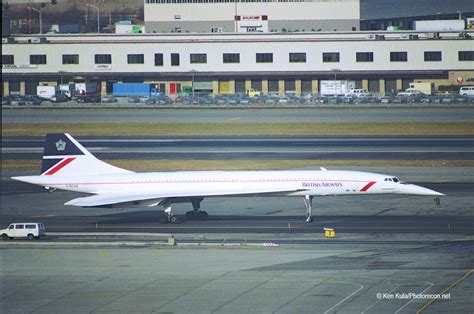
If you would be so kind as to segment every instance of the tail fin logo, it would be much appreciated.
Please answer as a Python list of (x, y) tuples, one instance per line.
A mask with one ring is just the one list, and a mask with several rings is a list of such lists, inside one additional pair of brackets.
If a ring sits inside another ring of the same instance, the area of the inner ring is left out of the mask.
[(55, 144), (57, 151), (64, 151), (66, 147), (66, 142), (65, 142), (61, 139), (59, 139)]

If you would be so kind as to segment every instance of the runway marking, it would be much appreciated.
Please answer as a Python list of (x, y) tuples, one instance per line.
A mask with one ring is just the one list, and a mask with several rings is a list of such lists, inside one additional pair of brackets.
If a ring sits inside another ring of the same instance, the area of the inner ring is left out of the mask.
[(349, 282), (337, 281), (329, 281), (327, 282), (339, 283), (343, 283), (357, 286), (360, 287), (344, 298), (336, 304), (324, 312), (324, 314), (326, 314), (330, 311), (336, 308), (343, 303), (360, 291), (360, 290), (364, 288), (362, 285), (357, 284)]
[(234, 118), (229, 118), (225, 120), (227, 121), (237, 121), (242, 119), (238, 117)]
[[(379, 299), (374, 303), (368, 306), (368, 307), (363, 310), (361, 314), (364, 314), (365, 312), (373, 307), (381, 301), (382, 301), (382, 298)], [(400, 285), (398, 283), (394, 288), (389, 291), (388, 293), (391, 293), (397, 289)]]
[[(411, 303), (416, 300), (416, 298), (412, 298), (411, 300), (406, 303), (396, 311), (393, 313), (397, 314), (398, 313)], [(429, 290), (433, 285), (434, 287), (434, 283), (428, 282), (426, 282), (430, 285), (427, 288), (417, 294), (422, 294)]]
[[(453, 282), (446, 288), (442, 291), (438, 293), (436, 293), (440, 295), (444, 294), (452, 288), (458, 284), (463, 281), (471, 275), (474, 271), (474, 269), (470, 269), (469, 271), (465, 272), (465, 274), (460, 278)], [(436, 297), (435, 299), (431, 299), (423, 305), (420, 309), (416, 311), (416, 314), (418, 314), (425, 310), (427, 308), (433, 303), (437, 300)]]

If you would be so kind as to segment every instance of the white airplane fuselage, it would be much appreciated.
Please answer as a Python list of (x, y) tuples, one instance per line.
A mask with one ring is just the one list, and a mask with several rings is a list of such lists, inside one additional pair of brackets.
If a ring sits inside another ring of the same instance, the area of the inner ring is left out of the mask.
[(300, 196), (309, 195), (314, 196), (335, 195), (370, 194), (403, 194), (426, 195), (441, 195), (443, 194), (415, 185), (401, 182), (385, 181), (393, 176), (365, 172), (333, 170), (324, 171), (194, 171), (172, 172), (159, 172), (91, 175), (77, 176), (31, 176), (17, 177), (19, 180), (52, 188), (71, 191), (95, 194), (127, 192), (135, 191), (140, 192), (157, 192), (166, 194), (183, 193), (194, 195), (211, 191), (217, 195), (231, 196), (235, 190), (240, 194)]

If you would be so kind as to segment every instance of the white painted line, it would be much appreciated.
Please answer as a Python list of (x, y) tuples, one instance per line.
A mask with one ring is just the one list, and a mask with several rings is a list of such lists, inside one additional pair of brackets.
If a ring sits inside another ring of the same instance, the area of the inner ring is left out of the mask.
[[(379, 299), (374, 303), (370, 305), (361, 312), (361, 314), (364, 314), (364, 312), (370, 309), (380, 302), (381, 300), (382, 302), (382, 298)], [(388, 293), (391, 293), (396, 290), (399, 286), (399, 284), (397, 284), (394, 288), (389, 291)]]
[(338, 283), (343, 283), (358, 286), (359, 288), (354, 291), (350, 294), (344, 298), (332, 307), (325, 311), (324, 314), (326, 314), (330, 312), (332, 310), (336, 308), (353, 296), (357, 293), (362, 289), (365, 288), (361, 285), (349, 282), (337, 281), (331, 281), (329, 282)]
[[(416, 300), (416, 298), (412, 298), (411, 300), (406, 303), (396, 311), (393, 313), (397, 314), (398, 313), (411, 303)], [(434, 284), (435, 283), (427, 282), (429, 284), (428, 288), (427, 288), (424, 290), (418, 293), (418, 294), (422, 294), (431, 288)]]

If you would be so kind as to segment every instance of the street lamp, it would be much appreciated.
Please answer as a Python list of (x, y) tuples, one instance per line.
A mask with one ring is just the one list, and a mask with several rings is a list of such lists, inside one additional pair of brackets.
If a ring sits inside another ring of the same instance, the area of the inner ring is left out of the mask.
[(31, 10), (33, 10), (39, 13), (39, 33), (42, 34), (42, 14), (41, 10), (39, 10), (35, 8), (31, 7), (27, 7), (27, 8), (31, 13)]
[(86, 4), (86, 6), (91, 7), (92, 7), (97, 10), (97, 33), (100, 33), (99, 18), (100, 12), (99, 7), (96, 6), (91, 4)]
[(337, 79), (337, 72), (338, 72), (342, 71), (338, 68), (333, 68), (335, 69), (330, 70), (334, 72), (334, 94), (336, 98), (336, 104), (337, 102), (337, 91), (336, 87)]
[(193, 100), (195, 95), (194, 82), (194, 75), (196, 71), (194, 69), (190, 71), (192, 76), (192, 92)]

